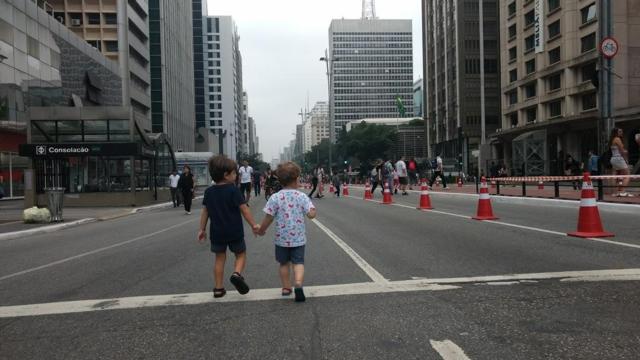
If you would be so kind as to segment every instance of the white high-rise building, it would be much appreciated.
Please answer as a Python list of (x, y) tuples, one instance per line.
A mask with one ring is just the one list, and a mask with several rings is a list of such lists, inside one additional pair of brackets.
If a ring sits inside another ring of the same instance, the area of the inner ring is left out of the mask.
[(317, 145), (324, 139), (329, 139), (329, 133), (328, 104), (325, 100), (321, 102), (317, 102), (309, 113), (307, 113), (307, 117), (303, 123), (303, 147), (305, 153), (311, 151), (312, 147)]
[(329, 30), (329, 44), (331, 63), (331, 100), (333, 108), (334, 127), (338, 133), (347, 122), (366, 118), (393, 118), (399, 116), (396, 99), (400, 98), (404, 104), (406, 118), (413, 116), (413, 64), (412, 41), (412, 20), (380, 20), (372, 16), (368, 18), (353, 20), (332, 20)]
[(211, 147), (218, 146), (218, 150), (231, 158), (235, 159), (238, 152), (243, 150), (243, 124), (244, 102), (242, 75), (242, 59), (239, 48), (239, 37), (235, 23), (230, 16), (207, 16), (203, 26), (204, 40), (205, 111), (206, 125), (217, 134), (222, 144), (210, 144)]

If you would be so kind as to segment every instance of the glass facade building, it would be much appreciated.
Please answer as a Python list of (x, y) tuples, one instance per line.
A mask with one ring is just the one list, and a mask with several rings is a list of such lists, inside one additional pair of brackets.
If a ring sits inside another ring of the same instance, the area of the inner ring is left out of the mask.
[(333, 106), (334, 126), (338, 132), (350, 121), (366, 118), (393, 118), (399, 116), (397, 98), (401, 99), (405, 109), (405, 116), (409, 117), (413, 116), (413, 67), (412, 24), (411, 20), (387, 20), (371, 19), (369, 20), (332, 20), (329, 32), (330, 56), (332, 60), (331, 99)]

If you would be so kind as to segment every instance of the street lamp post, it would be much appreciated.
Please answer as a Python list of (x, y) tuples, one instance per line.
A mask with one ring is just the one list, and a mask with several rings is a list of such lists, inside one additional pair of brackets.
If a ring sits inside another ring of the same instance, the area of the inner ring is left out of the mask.
[(332, 149), (334, 136), (333, 111), (333, 102), (331, 90), (332, 87), (333, 59), (329, 58), (328, 51), (329, 50), (325, 49), (325, 56), (318, 59), (325, 62), (326, 66), (326, 71), (328, 83), (328, 106), (329, 128), (329, 165), (328, 163), (330, 175), (332, 173)]

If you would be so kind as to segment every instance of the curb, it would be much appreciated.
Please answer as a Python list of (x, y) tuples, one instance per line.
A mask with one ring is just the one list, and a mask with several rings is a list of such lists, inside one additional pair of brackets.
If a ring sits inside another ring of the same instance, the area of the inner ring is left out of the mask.
[[(173, 202), (167, 202), (143, 207), (135, 208), (129, 211), (107, 217), (97, 218), (87, 218), (67, 223), (45, 226), (33, 229), (4, 233), (0, 234), (0, 241), (13, 239), (21, 237), (49, 233), (54, 232), (81, 225), (101, 221), (108, 221), (144, 212), (171, 207)], [(201, 199), (204, 197), (202, 196), (198, 196), (193, 200)]]
[(46, 226), (38, 228), (0, 234), (0, 241), (9, 240), (25, 236), (35, 235), (40, 234), (49, 233), (84, 224), (92, 223), (98, 221), (98, 219), (92, 218), (88, 218), (66, 223)]

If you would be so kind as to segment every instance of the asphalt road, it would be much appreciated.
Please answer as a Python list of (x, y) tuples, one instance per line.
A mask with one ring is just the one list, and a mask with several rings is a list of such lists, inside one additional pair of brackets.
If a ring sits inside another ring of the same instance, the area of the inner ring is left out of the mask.
[[(466, 219), (476, 211), (474, 197), (435, 195), (431, 198), (437, 212), (416, 211), (418, 194), (396, 198), (396, 207), (361, 200), (361, 190), (352, 189), (353, 197), (317, 199), (318, 223), (309, 222), (305, 285), (310, 298), (302, 305), (281, 297), (271, 233), (259, 239), (247, 234), (248, 264), (245, 276), (252, 290), (245, 298), (230, 291), (224, 302), (211, 298), (213, 257), (208, 247), (195, 241), (199, 211), (190, 216), (172, 208), (84, 225), (54, 233), (0, 242), (0, 359), (117, 359), (128, 358), (173, 359), (519, 359), (637, 359), (640, 353), (640, 252), (636, 214), (601, 211), (606, 229), (617, 234), (609, 243), (562, 236), (575, 228), (577, 209), (540, 205), (532, 206), (493, 202), (499, 224)], [(264, 200), (253, 200), (251, 209), (259, 220)]]

